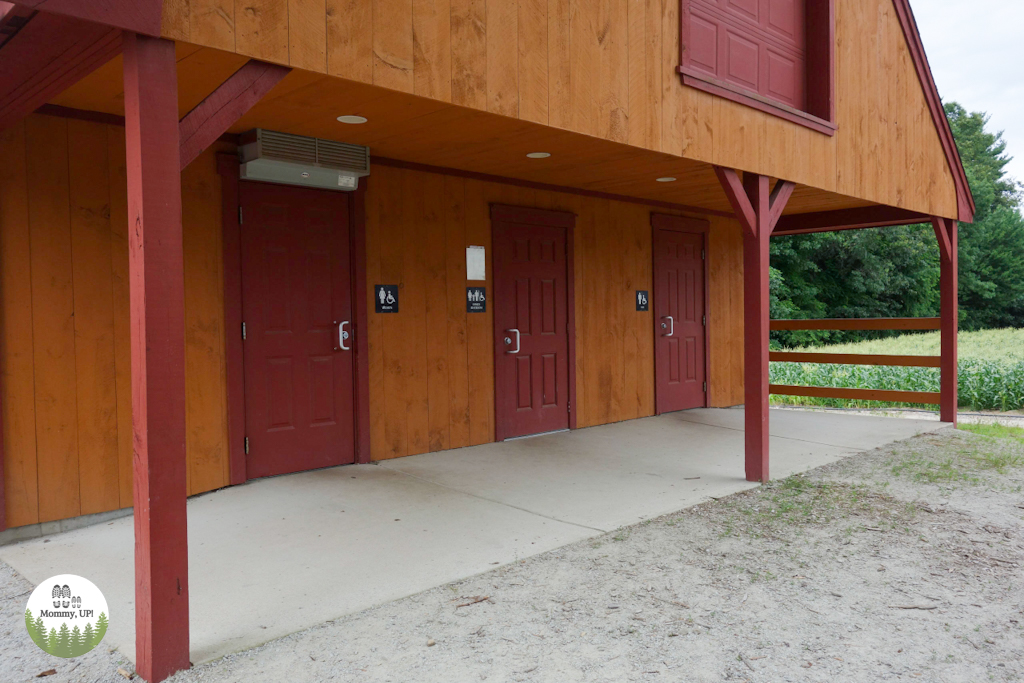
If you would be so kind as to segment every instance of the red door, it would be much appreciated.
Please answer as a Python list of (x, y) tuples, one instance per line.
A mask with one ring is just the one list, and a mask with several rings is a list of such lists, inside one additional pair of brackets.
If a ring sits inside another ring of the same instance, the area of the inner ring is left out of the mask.
[[(347, 197), (344, 193), (250, 182), (240, 183), (244, 339), (244, 370), (248, 477), (253, 478), (350, 463), (354, 461), (353, 360), (351, 349), (351, 288)], [(349, 337), (340, 345), (340, 324)]]
[(655, 372), (656, 412), (661, 413), (706, 406), (705, 345), (705, 289), (704, 256), (707, 222), (677, 217), (656, 215), (652, 217), (653, 231), (654, 275)]
[(569, 428), (569, 385), (568, 236), (575, 218), (572, 214), (499, 206), (492, 206), (494, 281), (496, 435), (498, 440), (560, 430)]

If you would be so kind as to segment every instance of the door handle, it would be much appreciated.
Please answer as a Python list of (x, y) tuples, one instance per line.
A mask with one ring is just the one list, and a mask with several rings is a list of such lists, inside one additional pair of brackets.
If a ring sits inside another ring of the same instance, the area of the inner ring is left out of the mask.
[(347, 351), (351, 350), (351, 346), (346, 345), (345, 342), (351, 336), (349, 332), (345, 330), (345, 326), (351, 324), (349, 320), (339, 322), (334, 320), (334, 324), (338, 326), (338, 333), (339, 345), (334, 347), (335, 352), (336, 351), (340, 350)]
[(663, 321), (661, 324), (661, 328), (664, 329), (668, 328), (669, 332), (662, 336), (668, 337), (672, 337), (674, 334), (674, 320), (672, 316), (663, 316), (662, 318), (663, 320), (667, 319), (669, 322), (668, 326)]
[[(506, 351), (507, 354), (516, 354), (520, 352), (521, 344), (520, 330), (512, 328), (504, 331), (515, 334), (515, 349)], [(505, 337), (504, 340), (506, 346), (511, 345), (512, 341), (510, 337)]]

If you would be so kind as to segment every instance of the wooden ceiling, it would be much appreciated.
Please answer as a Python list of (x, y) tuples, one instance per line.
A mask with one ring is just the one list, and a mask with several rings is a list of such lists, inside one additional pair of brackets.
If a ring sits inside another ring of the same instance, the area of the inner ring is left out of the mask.
[[(730, 206), (710, 165), (648, 150), (356, 82), (294, 70), (229, 131), (237, 134), (258, 127), (369, 146), (372, 155), (505, 177), (730, 212)], [(245, 56), (178, 43), (179, 116), (186, 114), (247, 61)], [(121, 58), (116, 58), (51, 101), (54, 105), (124, 116)], [(871, 203), (799, 185), (787, 208), (786, 214), (867, 206)], [(357, 114), (369, 119), (364, 125), (338, 123), (338, 115)], [(525, 157), (530, 152), (549, 152), (552, 157), (538, 160)], [(660, 184), (655, 179), (669, 175), (678, 181)]]

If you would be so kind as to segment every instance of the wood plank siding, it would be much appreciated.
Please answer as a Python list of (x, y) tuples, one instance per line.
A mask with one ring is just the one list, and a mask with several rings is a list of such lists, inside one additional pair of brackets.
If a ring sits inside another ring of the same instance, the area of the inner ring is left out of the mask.
[[(33, 115), (0, 134), (0, 362), (5, 371), (2, 384), (7, 525), (18, 526), (126, 507), (132, 504), (131, 384), (128, 315), (128, 257), (124, 128), (65, 118)], [(188, 491), (191, 495), (228, 484), (219, 179), (211, 149), (183, 173), (187, 400)]]
[[(465, 302), (467, 283), (465, 271), (465, 246), (484, 246), (491, 256), (490, 203), (574, 212), (577, 216), (574, 245), (577, 403), (575, 407), (579, 428), (654, 415), (653, 323), (650, 312), (635, 311), (635, 291), (652, 289), (650, 206), (526, 188), (469, 178), (377, 165), (367, 191), (367, 257), (368, 297), (372, 300), (375, 284), (398, 284), (402, 311), (399, 315), (370, 314), (370, 357), (371, 455), (376, 460), (494, 441), (494, 374), (492, 305), (485, 313), (467, 314)], [(737, 221), (713, 218), (708, 249), (710, 284), (709, 349), (711, 354), (710, 403), (718, 407), (742, 402), (742, 236)], [(488, 263), (487, 292), (493, 293), (492, 269)]]
[(669, 154), (773, 176), (842, 195), (948, 217), (957, 217), (955, 186), (926, 103), (892, 0), (836, 0), (836, 134), (829, 136), (682, 84), (676, 70), (679, 60), (680, 0), (264, 0), (233, 3), (229, 0), (168, 0), (165, 5), (163, 34), (168, 37), (482, 111), (490, 112)]
[[(119, 126), (34, 115), (0, 135), (0, 353), (8, 526), (19, 526), (131, 505), (131, 424), (124, 132)], [(366, 197), (368, 297), (376, 284), (400, 284), (401, 314), (369, 314), (371, 458), (381, 459), (490, 442), (495, 438), (492, 313), (466, 314), (465, 246), (491, 246), (490, 202), (575, 212), (576, 411), (580, 428), (654, 414), (652, 314), (635, 312), (635, 289), (651, 290), (651, 213), (666, 211), (637, 204), (376, 164)], [(191, 495), (229, 484), (220, 181), (212, 148), (182, 173), (185, 270), (188, 490)], [(708, 247), (710, 392), (712, 406), (734, 405), (742, 401), (742, 280), (739, 224), (728, 218), (712, 218)]]

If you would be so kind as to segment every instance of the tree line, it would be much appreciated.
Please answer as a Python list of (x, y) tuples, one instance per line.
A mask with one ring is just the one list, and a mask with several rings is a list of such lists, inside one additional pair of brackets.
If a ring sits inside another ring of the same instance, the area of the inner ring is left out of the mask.
[(41, 615), (34, 618), (30, 609), (26, 609), (25, 620), (28, 632), (33, 641), (42, 649), (50, 654), (60, 657), (67, 658), (79, 656), (88, 652), (102, 641), (108, 626), (108, 619), (105, 613), (101, 613), (94, 629), (91, 623), (86, 623), (83, 630), (76, 625), (70, 630), (66, 622), (62, 623), (60, 629), (52, 628), (47, 632)]
[[(774, 238), (771, 242), (771, 318), (831, 318), (930, 317), (939, 316), (939, 251), (931, 225), (919, 225), (844, 231)], [(988, 114), (969, 111), (952, 101), (945, 108), (977, 207), (974, 223), (959, 225), (959, 283), (960, 329), (969, 330), (1024, 326), (1024, 219), (1021, 212), (1022, 186), (1004, 170), (1011, 160), (1001, 133), (988, 131)], [(787, 347), (860, 340), (868, 335), (881, 336), (892, 333), (807, 331), (772, 333), (773, 342)]]

